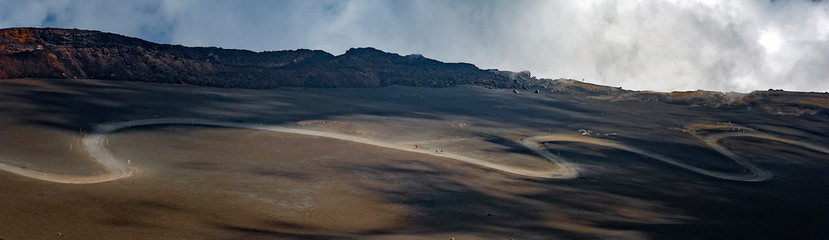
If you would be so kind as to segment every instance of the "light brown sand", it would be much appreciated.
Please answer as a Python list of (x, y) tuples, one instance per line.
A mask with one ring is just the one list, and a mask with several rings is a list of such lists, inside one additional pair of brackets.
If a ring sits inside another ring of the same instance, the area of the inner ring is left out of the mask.
[(102, 174), (103, 172), (85, 153), (82, 144), (82, 134), (78, 131), (69, 133), (61, 130), (41, 127), (36, 125), (14, 123), (10, 121), (0, 122), (0, 159), (0, 163), (6, 163), (35, 171), (62, 174), (89, 176)]
[[(0, 169), (21, 175), (42, 180), (64, 183), (86, 184), (104, 182), (129, 177), (133, 171), (130, 165), (130, 160), (119, 158), (108, 150), (109, 137), (112, 132), (133, 127), (173, 124), (182, 124), (215, 126), (248, 129), (255, 129), (259, 131), (280, 132), (337, 139), (402, 151), (426, 154), (431, 154), (441, 157), (482, 166), (506, 172), (530, 177), (547, 178), (571, 178), (575, 176), (575, 172), (569, 169), (556, 168), (552, 169), (530, 169), (474, 158), (459, 152), (457, 148), (447, 151), (435, 149), (434, 154), (428, 144), (421, 148), (416, 147), (412, 148), (411, 144), (400, 144), (374, 140), (359, 135), (267, 125), (258, 124), (225, 122), (202, 119), (166, 118), (155, 118), (108, 123), (97, 126), (91, 132), (84, 134), (81, 142), (84, 150), (93, 161), (92, 164), (96, 164), (105, 169), (103, 173), (96, 175), (70, 175), (30, 169), (16, 165), (0, 163)], [(494, 156), (502, 158), (515, 156), (501, 154)]]
[[(4, 227), (3, 236), (12, 239), (25, 236), (55, 237), (59, 232), (63, 238), (93, 238), (117, 236), (122, 239), (171, 238), (239, 238), (256, 237), (260, 234), (280, 238), (328, 237), (360, 235), (371, 237), (404, 237), (388, 230), (401, 229), (404, 233), (412, 220), (423, 218), (452, 218), (452, 216), (429, 216), (417, 209), (394, 203), (384, 192), (408, 192), (416, 196), (429, 180), (420, 178), (447, 177), (464, 183), (465, 187), (478, 188), (496, 196), (515, 198), (516, 194), (530, 194), (544, 189), (516, 183), (511, 174), (494, 174), (485, 168), (445, 158), (320, 137), (262, 131), (181, 126), (131, 128), (109, 138), (112, 153), (131, 160), (132, 168), (138, 169), (133, 177), (91, 185), (65, 185), (32, 180), (0, 172), (0, 186), (4, 191), (0, 204), (0, 222)], [(629, 233), (592, 227), (588, 221), (580, 223), (571, 216), (566, 218), (549, 218), (549, 227), (602, 236), (636, 236)], [(407, 234), (412, 239), (442, 237), (477, 239), (489, 237), (470, 233), (456, 232), (416, 236)], [(531, 206), (542, 207), (543, 203), (526, 202)], [(477, 210), (484, 213), (494, 211), (485, 208)], [(421, 172), (413, 176), (408, 172)]]

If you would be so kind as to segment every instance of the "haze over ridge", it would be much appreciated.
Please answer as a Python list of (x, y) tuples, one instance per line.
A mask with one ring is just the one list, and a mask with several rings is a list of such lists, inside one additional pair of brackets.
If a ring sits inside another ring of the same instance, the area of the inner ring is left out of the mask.
[(92, 1), (81, 4), (71, 1), (3, 1), (0, 5), (0, 28), (18, 26), (85, 28), (119, 33), (163, 43), (249, 49), (260, 51), (303, 48), (320, 49), (339, 55), (352, 47), (369, 46), (403, 54), (417, 53), (442, 61), (473, 63), (479, 67), (518, 71), (526, 69), (538, 77), (584, 79), (589, 82), (640, 90), (645, 89), (665, 91), (702, 89), (747, 92), (758, 89), (778, 88), (801, 91), (829, 91), (829, 27), (829, 5), (824, 2), (772, 1), (689, 2), (685, 1), (645, 2), (616, 1), (574, 2), (487, 1), (483, 2), (429, 1), (408, 2), (346, 1), (307, 2), (297, 1), (276, 2), (164, 1), (120, 2)]

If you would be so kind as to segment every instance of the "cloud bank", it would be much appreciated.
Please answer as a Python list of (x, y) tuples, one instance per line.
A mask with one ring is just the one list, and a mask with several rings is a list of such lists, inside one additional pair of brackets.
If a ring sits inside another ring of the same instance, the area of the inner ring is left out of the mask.
[(261, 51), (304, 48), (319, 49), (339, 54), (352, 47), (368, 46), (402, 54), (417, 53), (443, 61), (473, 63), (480, 67), (515, 71), (530, 70), (535, 76), (551, 78), (565, 77), (630, 89), (667, 91), (700, 89), (743, 92), (769, 88), (805, 91), (829, 91), (829, 4), (823, 2), (781, 1), (523, 1), (223, 1), (158, 0), (154, 1), (12, 1), (0, 1), (0, 27), (24, 26), (93, 29), (138, 37), (157, 42), (197, 46), (213, 46)]

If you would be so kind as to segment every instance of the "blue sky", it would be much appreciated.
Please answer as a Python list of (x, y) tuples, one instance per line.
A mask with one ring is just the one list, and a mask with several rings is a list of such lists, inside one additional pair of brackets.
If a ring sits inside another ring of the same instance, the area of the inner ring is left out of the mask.
[(0, 27), (52, 27), (92, 29), (138, 37), (156, 42), (197, 46), (213, 46), (261, 51), (304, 48), (324, 50), (339, 55), (349, 48), (369, 46), (401, 54), (418, 54), (444, 61), (473, 63), (479, 67), (518, 71), (529, 70), (538, 77), (584, 79), (589, 82), (640, 90), (693, 90), (700, 89), (743, 92), (769, 88), (806, 91), (829, 91), (829, 4), (822, 2), (796, 1), (684, 1), (676, 0), (654, 1), (461, 1), (435, 0), (409, 1), (212, 1), (178, 0), (108, 1), (36, 0), (32, 1), (0, 0)]

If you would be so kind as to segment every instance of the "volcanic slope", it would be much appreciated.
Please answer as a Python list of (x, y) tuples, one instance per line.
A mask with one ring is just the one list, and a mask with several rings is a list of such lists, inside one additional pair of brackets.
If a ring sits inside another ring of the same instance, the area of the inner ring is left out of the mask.
[[(101, 125), (145, 119), (182, 119), (185, 124), (132, 126), (113, 132), (99, 141), (116, 159), (127, 160), (131, 176), (94, 184), (66, 185), (0, 171), (0, 238), (17, 239), (56, 235), (89, 238), (118, 235), (138, 239), (165, 237), (254, 238), (406, 238), (649, 239), (820, 238), (828, 234), (823, 227), (828, 223), (825, 188), (829, 186), (826, 146), (827, 116), (823, 114), (779, 115), (758, 108), (734, 107), (726, 108), (652, 102), (601, 100), (586, 95), (549, 92), (530, 93), (470, 86), (447, 88), (421, 88), (397, 86), (378, 88), (337, 88), (225, 89), (178, 85), (86, 80), (13, 79), (0, 81), (0, 142), (0, 162), (38, 172), (93, 176), (107, 172), (106, 166), (95, 166), (78, 144)], [(537, 171), (560, 169), (545, 157), (563, 160), (579, 169), (578, 179), (541, 178), (517, 174), (439, 156), (442, 151), (496, 164)], [(324, 137), (257, 130), (257, 126), (282, 126), (308, 131), (328, 132), (423, 150), (414, 152)], [(748, 182), (724, 180), (666, 162), (660, 156), (694, 168), (737, 176), (755, 176), (760, 171), (770, 173), (768, 181)], [(186, 119), (208, 119), (228, 126), (187, 126)], [(531, 138), (559, 134), (581, 141)], [(227, 128), (243, 124), (247, 129)]]

